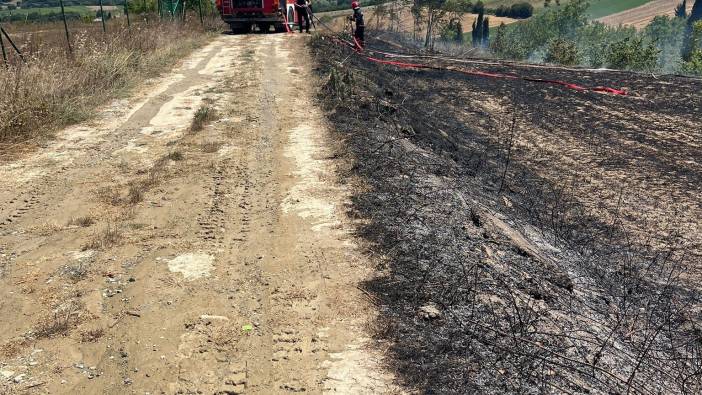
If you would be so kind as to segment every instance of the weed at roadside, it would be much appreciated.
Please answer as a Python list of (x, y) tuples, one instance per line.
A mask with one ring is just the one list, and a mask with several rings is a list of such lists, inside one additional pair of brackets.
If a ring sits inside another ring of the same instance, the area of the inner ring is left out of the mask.
[(206, 142), (201, 146), (202, 152), (207, 153), (213, 153), (217, 152), (220, 148), (222, 144), (218, 142), (210, 141)]
[(168, 159), (174, 161), (180, 161), (184, 159), (184, 155), (182, 152), (178, 151), (172, 151), (165, 157)]
[(118, 97), (144, 79), (158, 75), (169, 68), (174, 62), (205, 42), (207, 35), (197, 26), (166, 23), (150, 23), (137, 29), (116, 29), (107, 36), (90, 34), (91, 27), (87, 25), (72, 32), (74, 45), (72, 58), (65, 55), (64, 38), (60, 35), (48, 36), (41, 33), (27, 35), (16, 43), (24, 49), (25, 65), (11, 56), (10, 67), (0, 69), (0, 124), (0, 143), (15, 143), (48, 136), (57, 128), (83, 121), (93, 116), (95, 108), (113, 98)]
[(210, 105), (205, 104), (198, 109), (194, 115), (190, 128), (191, 131), (196, 132), (202, 130), (207, 123), (213, 121), (216, 117), (216, 112), (214, 108), (209, 106)]
[(117, 244), (122, 240), (123, 236), (121, 231), (117, 225), (108, 222), (105, 228), (101, 232), (97, 234), (85, 245), (82, 248), (83, 251), (90, 250), (104, 249), (109, 248)]
[(94, 224), (95, 222), (95, 218), (91, 215), (84, 215), (84, 216), (72, 218), (68, 223), (67, 225), (70, 226), (88, 227)]
[(144, 186), (140, 184), (130, 185), (127, 197), (127, 202), (130, 204), (136, 204), (143, 201), (144, 193)]
[(50, 337), (67, 333), (76, 320), (75, 315), (77, 314), (79, 307), (78, 303), (74, 301), (69, 301), (65, 307), (62, 307), (55, 310), (52, 316), (46, 317), (37, 324), (33, 333), (34, 337), (38, 339)]
[(63, 273), (73, 282), (77, 282), (85, 278), (88, 273), (88, 269), (85, 262), (80, 262), (74, 265), (68, 266), (63, 269)]
[(104, 336), (104, 329), (100, 328), (94, 328), (96, 329), (92, 329), (81, 332), (81, 342), (86, 343), (95, 342)]

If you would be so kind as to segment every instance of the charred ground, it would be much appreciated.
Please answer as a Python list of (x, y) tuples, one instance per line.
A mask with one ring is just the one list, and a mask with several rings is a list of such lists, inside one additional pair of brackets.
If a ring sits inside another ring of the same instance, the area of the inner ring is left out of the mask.
[(698, 142), (702, 133), (700, 81), (677, 77), (654, 77), (628, 73), (556, 69), (502, 63), (470, 64), (434, 58), (431, 62), (484, 71), (517, 73), (526, 77), (563, 80), (589, 86), (627, 87), (629, 97), (583, 92), (531, 81), (477, 78), (450, 71), (399, 69), (367, 62), (347, 49), (320, 38), (313, 41), (330, 119), (348, 153), (348, 179), (355, 189), (351, 213), (358, 218), (359, 232), (379, 260), (378, 275), (365, 286), (382, 310), (377, 326), (378, 340), (390, 342), (389, 359), (402, 383), (426, 393), (537, 393), (541, 392), (696, 393), (702, 390), (700, 308), (701, 218), (702, 150)]

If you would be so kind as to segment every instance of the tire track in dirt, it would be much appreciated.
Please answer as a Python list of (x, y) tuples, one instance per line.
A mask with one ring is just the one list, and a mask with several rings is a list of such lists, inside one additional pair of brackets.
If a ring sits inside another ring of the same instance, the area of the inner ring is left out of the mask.
[[(0, 201), (5, 200), (0, 208), (0, 235), (4, 227), (6, 232), (18, 232), (18, 222), (32, 211), (39, 202), (44, 200), (44, 196), (63, 195), (68, 190), (53, 190), (56, 186), (70, 187), (69, 182), (59, 183), (59, 180), (90, 179), (99, 176), (91, 172), (99, 161), (109, 161), (113, 155), (111, 151), (97, 146), (124, 146), (124, 140), (136, 129), (143, 128), (145, 119), (151, 120), (165, 103), (172, 100), (173, 96), (201, 83), (203, 78), (197, 78), (198, 72), (205, 67), (205, 63), (213, 58), (222, 50), (222, 46), (211, 46), (204, 57), (189, 68), (185, 68), (182, 74), (156, 88), (154, 96), (148, 96), (145, 102), (138, 104), (138, 109), (133, 111), (126, 121), (120, 124), (111, 119), (102, 120), (97, 128), (99, 132), (92, 139), (81, 135), (86, 127), (78, 126), (70, 129), (58, 138), (64, 141), (58, 152), (43, 152), (21, 164), (11, 163), (0, 167), (0, 172), (9, 182), (8, 188), (0, 191)], [(26, 191), (16, 195), (8, 195), (14, 185)], [(109, 109), (104, 116), (109, 116), (113, 109)], [(96, 152), (97, 156), (88, 155), (89, 152)], [(34, 220), (39, 216), (35, 215), (29, 220)], [(104, 134), (106, 139), (99, 138)], [(117, 102), (113, 106), (122, 105)]]

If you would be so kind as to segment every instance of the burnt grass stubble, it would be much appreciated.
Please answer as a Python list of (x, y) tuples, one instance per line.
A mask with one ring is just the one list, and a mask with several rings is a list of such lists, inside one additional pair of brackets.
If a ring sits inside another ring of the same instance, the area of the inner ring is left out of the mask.
[[(568, 188), (539, 177), (521, 157), (508, 155), (515, 135), (524, 121), (551, 127), (565, 120), (585, 136), (600, 133), (606, 139), (612, 125), (594, 120), (596, 113), (573, 118), (570, 107), (587, 100), (603, 105), (638, 106), (653, 112), (661, 103), (573, 91), (531, 82), (480, 79), (446, 71), (398, 69), (370, 63), (319, 37), (311, 45), (324, 86), (320, 94), (338, 138), (347, 153), (349, 166), (341, 172), (354, 188), (350, 215), (359, 219), (358, 234), (369, 243), (369, 252), (381, 257), (377, 276), (363, 285), (380, 306), (376, 337), (391, 344), (387, 361), (402, 385), (424, 393), (701, 393), (702, 349), (698, 291), (680, 278), (692, 264), (699, 264), (699, 255), (687, 254), (674, 230), (654, 243), (631, 237), (621, 220), (600, 218), (582, 204)], [(580, 74), (555, 71), (548, 77), (649, 91), (657, 90), (645, 77), (625, 81), (624, 73)], [(497, 117), (474, 106), (459, 92), (491, 92), (511, 99), (512, 112)], [(542, 252), (534, 253), (491, 224), (490, 216), (501, 217), (515, 229), (533, 229)], [(436, 305), (442, 314), (432, 320), (418, 312), (425, 305)], [(559, 105), (547, 107), (545, 98), (558, 95)], [(662, 112), (683, 111), (674, 100)], [(687, 172), (688, 182), (700, 182), (700, 173)], [(692, 98), (699, 83), (683, 93)]]

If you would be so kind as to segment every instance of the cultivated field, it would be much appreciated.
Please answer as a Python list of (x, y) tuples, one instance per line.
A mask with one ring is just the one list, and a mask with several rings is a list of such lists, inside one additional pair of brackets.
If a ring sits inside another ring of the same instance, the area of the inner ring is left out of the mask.
[[(604, 23), (615, 26), (622, 25), (633, 26), (637, 28), (642, 28), (649, 24), (654, 17), (661, 15), (673, 16), (675, 7), (682, 2), (678, 0), (653, 0), (641, 6), (624, 11), (612, 14), (597, 19)], [(687, 12), (691, 11), (694, 2), (689, 0)]]

